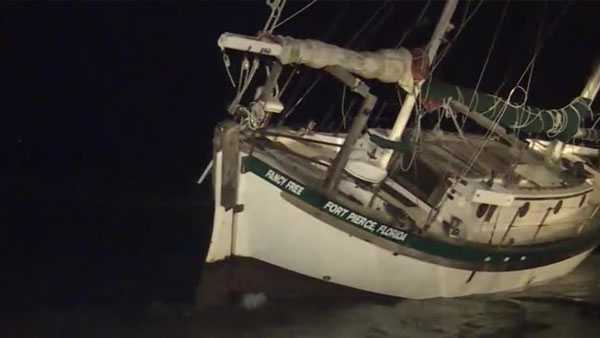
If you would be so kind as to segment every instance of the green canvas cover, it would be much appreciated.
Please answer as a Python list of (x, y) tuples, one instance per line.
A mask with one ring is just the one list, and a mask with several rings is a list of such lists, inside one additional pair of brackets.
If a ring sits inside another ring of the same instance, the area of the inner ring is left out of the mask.
[(506, 100), (494, 95), (481, 92), (476, 92), (472, 89), (451, 85), (437, 80), (433, 80), (422, 87), (426, 103), (437, 105), (452, 99), (468, 106), (472, 102), (471, 110), (483, 115), (491, 120), (495, 120), (501, 115), (499, 122), (503, 127), (527, 133), (544, 133), (548, 138), (556, 139), (566, 142), (572, 139), (577, 132), (585, 117), (591, 114), (591, 102), (588, 98), (577, 97), (569, 104), (561, 108), (555, 109), (543, 109), (525, 105), (521, 106), (507, 102)]

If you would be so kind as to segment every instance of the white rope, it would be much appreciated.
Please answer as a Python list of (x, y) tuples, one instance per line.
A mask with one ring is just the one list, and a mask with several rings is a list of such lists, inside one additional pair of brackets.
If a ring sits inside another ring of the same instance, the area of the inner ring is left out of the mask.
[[(494, 111), (498, 103), (503, 103), (501, 110), (497, 115), (493, 121), (492, 127), (488, 129), (483, 141), (475, 154), (471, 158), (468, 165), (459, 177), (464, 177), (472, 168), (476, 160), (480, 155), (487, 144), (491, 140), (491, 136), (501, 121), (509, 105), (511, 95), (509, 95), (509, 100), (504, 100), (497, 98), (494, 104), (486, 113)], [(524, 91), (526, 95), (522, 107), (523, 112), (527, 113), (526, 126), (532, 123), (537, 119), (543, 120), (540, 114), (545, 111), (543, 110), (535, 114), (525, 106), (527, 99), (532, 77), (533, 70), (537, 56), (543, 45), (543, 40), (540, 44), (538, 38), (538, 44), (536, 51), (516, 85), (522, 88), (520, 84), (525, 75), (529, 70), (529, 77), (527, 87)], [(581, 98), (576, 98), (570, 105), (557, 110), (546, 110), (551, 117), (553, 122), (553, 127), (546, 133), (555, 136), (565, 130), (568, 122), (568, 115), (563, 111), (570, 106), (571, 106), (578, 116), (579, 121), (581, 121), (581, 116), (578, 110), (574, 108), (573, 103)], [(428, 225), (433, 221), (439, 212), (447, 199), (447, 195), (444, 195), (436, 208), (432, 208), (427, 221)], [(449, 43), (432, 68), (432, 73), (437, 67), (449, 49), (451, 43)], [(568, 3), (553, 24), (551, 30), (556, 26), (559, 20), (566, 12), (569, 6)], [(453, 188), (457, 184), (459, 180), (455, 180), (449, 189)], [(461, 25), (456, 36), (461, 32), (464, 25)], [(519, 119), (518, 122), (522, 125), (526, 124)], [(457, 40), (455, 35), (453, 41)], [(515, 88), (510, 91), (513, 93)], [(600, 121), (600, 118), (596, 121)]]
[(401, 38), (397, 44), (396, 44), (395, 48), (400, 48), (405, 40), (412, 32), (416, 26), (418, 26), (422, 20), (427, 10), (430, 5), (432, 0), (427, 0), (419, 15), (416, 20), (414, 25), (410, 26), (410, 28), (404, 32)]
[(313, 4), (317, 2), (317, 0), (313, 0), (302, 8), (291, 15), (279, 23), (273, 26), (273, 29), (277, 28), (284, 24), (295, 17), (303, 12), (313, 5)]
[[(229, 110), (230, 113), (238, 112), (242, 113), (242, 124), (250, 121), (249, 125), (252, 126), (256, 125), (256, 116), (251, 112), (247, 109), (243, 107), (239, 104), (243, 96), (244, 95), (253, 79), (260, 64), (258, 58), (254, 58), (251, 67), (249, 65), (249, 61), (245, 57), (241, 67), (240, 74), (240, 79), (238, 83), (238, 91), (231, 104)], [(244, 119), (251, 119), (248, 121), (244, 121)]]
[[(523, 111), (518, 111), (516, 121), (518, 121), (519, 125), (515, 122), (514, 127), (518, 135), (521, 129), (529, 125), (538, 120), (543, 124), (543, 120), (541, 114), (545, 112), (550, 115), (553, 122), (552, 128), (545, 134), (550, 137), (554, 137), (566, 130), (568, 117), (564, 109), (569, 106), (557, 110), (562, 112), (552, 113), (552, 110), (541, 110), (537, 113), (532, 113), (530, 109), (526, 107), (528, 96), (531, 86), (535, 65), (539, 54), (544, 45), (545, 40), (549, 38), (558, 24), (561, 18), (565, 15), (568, 10), (570, 5), (567, 3), (563, 9), (551, 24), (545, 37), (542, 34), (545, 27), (543, 18), (542, 18), (536, 39), (534, 52), (530, 61), (521, 75), (515, 86), (510, 92), (508, 102), (514, 91), (518, 87), (524, 91), (525, 99), (521, 105), (513, 108), (523, 108)], [(528, 75), (527, 87), (525, 90), (521, 85), (526, 75)], [(527, 114), (525, 122), (521, 122), (524, 116), (519, 116), (521, 112)], [(581, 121), (580, 114), (575, 108), (574, 110), (578, 116), (579, 121)]]
[[(515, 85), (517, 86), (513, 87), (509, 93), (508, 97), (506, 101), (509, 106), (516, 109), (520, 109), (524, 107), (527, 101), (528, 95), (528, 91), (520, 85)], [(523, 102), (519, 103), (521, 104), (516, 104), (512, 103), (512, 97), (514, 94), (516, 89), (520, 89), (524, 92), (524, 97)]]
[(263, 32), (272, 33), (275, 28), (280, 18), (284, 8), (287, 0), (266, 0), (266, 4), (271, 8), (271, 12), (267, 20), (263, 29)]
[(511, 1), (507, 1), (503, 9), (503, 11), (495, 30), (492, 41), (488, 50), (488, 52), (482, 68), (480, 72), (478, 80), (474, 89), (474, 95), (471, 97), (471, 101), (468, 106), (469, 110), (472, 110), (474, 106), (473, 105), (476, 97), (478, 97), (477, 92), (479, 88), (486, 70), (495, 46), (497, 39), (502, 27), (508, 10), (508, 6)]
[(198, 179), (197, 184), (202, 184), (203, 182), (210, 173), (213, 166), (214, 160), (211, 159), (211, 160), (204, 170), (200, 178)]
[(223, 57), (223, 59), (227, 75), (233, 88), (236, 88), (236, 85), (230, 70), (231, 63), (229, 58), (227, 54), (226, 53), (222, 53)]
[(456, 115), (449, 105), (450, 100), (446, 100), (448, 101), (444, 103), (441, 108), (446, 116), (450, 117), (462, 140), (466, 140), (463, 130), (463, 126), (460, 125), (457, 120)]
[(249, 62), (246, 55), (242, 61), (240, 68), (240, 75), (239, 73), (237, 92), (239, 96), (239, 94), (242, 88), (247, 77), (245, 74), (247, 74), (249, 70)]

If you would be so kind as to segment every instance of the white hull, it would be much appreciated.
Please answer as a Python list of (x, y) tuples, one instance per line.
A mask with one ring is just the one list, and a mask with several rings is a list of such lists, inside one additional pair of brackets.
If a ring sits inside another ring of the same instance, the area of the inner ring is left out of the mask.
[[(240, 174), (239, 182), (238, 203), (243, 206), (243, 212), (233, 213), (233, 209), (227, 211), (216, 202), (213, 233), (207, 260), (210, 264), (233, 255), (254, 258), (307, 276), (358, 289), (391, 296), (418, 299), (441, 297), (455, 297), (520, 289), (532, 283), (539, 283), (565, 275), (583, 261), (593, 248), (552, 264), (529, 269), (497, 272), (464, 270), (427, 262), (403, 255), (395, 255), (391, 252), (340, 230), (326, 223), (291, 204), (282, 198), (281, 190), (251, 172)], [(221, 180), (221, 153), (216, 154), (214, 185), (219, 188)], [(220, 189), (216, 188), (215, 200), (220, 201)]]

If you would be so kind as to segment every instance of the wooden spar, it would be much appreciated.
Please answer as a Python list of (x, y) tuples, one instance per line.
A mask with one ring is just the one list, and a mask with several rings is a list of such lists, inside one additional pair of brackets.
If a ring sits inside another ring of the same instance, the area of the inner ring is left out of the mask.
[(451, 100), (449, 103), (452, 109), (455, 111), (463, 114), (484, 128), (488, 130), (493, 130), (493, 132), (513, 146), (517, 146), (526, 147), (527, 145), (522, 141), (516, 137), (507, 133), (504, 127), (503, 127), (498, 124), (494, 127), (494, 122), (486, 117), (478, 113), (470, 111), (467, 106), (455, 100)]
[(369, 87), (362, 81), (347, 71), (339, 67), (328, 67), (324, 69), (350, 88), (350, 89), (363, 97), (363, 101), (359, 111), (354, 119), (351, 127), (341, 148), (328, 171), (324, 185), (327, 193), (331, 193), (337, 189), (342, 173), (349, 159), (350, 154), (356, 142), (361, 135), (367, 124), (369, 116), (377, 101), (377, 97), (369, 93)]
[[(439, 21), (438, 22), (428, 45), (428, 54), (429, 64), (432, 64), (436, 54), (447, 31), (450, 25), (450, 21), (454, 13), (457, 6), (458, 0), (447, 0)], [(419, 91), (423, 81), (421, 81), (415, 85), (415, 91), (407, 93), (406, 97), (389, 136), (392, 141), (400, 141), (401, 138), (416, 102), (416, 96)], [(385, 155), (382, 159), (382, 164), (384, 168), (387, 167), (391, 158), (391, 153)]]

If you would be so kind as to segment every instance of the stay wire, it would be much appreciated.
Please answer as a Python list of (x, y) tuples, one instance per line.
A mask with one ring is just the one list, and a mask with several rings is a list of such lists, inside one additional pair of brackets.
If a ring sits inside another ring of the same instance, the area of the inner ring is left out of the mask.
[(273, 30), (279, 27), (289, 21), (303, 12), (309, 8), (315, 3), (318, 1), (316, 0), (314, 0), (309, 3), (294, 13), (292, 14), (282, 21), (278, 23), (273, 26)]

